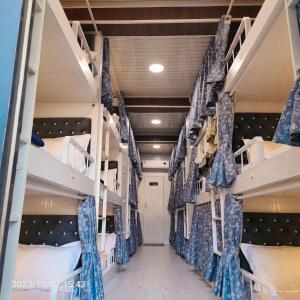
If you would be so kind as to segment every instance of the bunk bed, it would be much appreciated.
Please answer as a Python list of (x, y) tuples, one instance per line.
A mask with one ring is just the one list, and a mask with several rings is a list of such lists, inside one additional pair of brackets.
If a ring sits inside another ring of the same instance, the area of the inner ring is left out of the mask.
[[(30, 145), (28, 165), (28, 171), (26, 187), (27, 193), (37, 195), (50, 194), (73, 197), (80, 197), (80, 195), (94, 194), (94, 180), (90, 171), (89, 173), (89, 165), (95, 161), (88, 152), (91, 134), (91, 119), (85, 118), (35, 118), (33, 122), (33, 132), (45, 141), (45, 147), (38, 147), (32, 144)], [(82, 141), (80, 145), (78, 136)]]
[(72, 28), (59, 1), (55, 0), (53, 1), (46, 1), (45, 14), (43, 30), (41, 54), (39, 69), (39, 82), (37, 90), (37, 98), (43, 102), (82, 102), (83, 100), (89, 102), (95, 102), (97, 97), (98, 89), (97, 75), (101, 73), (95, 59), (95, 53), (90, 50), (79, 22), (73, 22)]

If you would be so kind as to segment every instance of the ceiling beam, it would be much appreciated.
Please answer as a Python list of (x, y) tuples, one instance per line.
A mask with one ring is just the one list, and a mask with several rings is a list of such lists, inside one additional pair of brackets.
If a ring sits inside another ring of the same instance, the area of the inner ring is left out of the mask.
[(135, 142), (141, 144), (150, 144), (155, 143), (166, 144), (170, 144), (177, 143), (178, 137), (178, 135), (135, 135)]
[[(221, 15), (225, 14), (229, 6), (208, 6), (204, 7), (162, 7), (140, 8), (93, 8), (93, 14), (96, 20), (100, 21), (145, 20), (168, 20), (179, 19), (183, 20), (188, 19), (219, 19)], [(261, 8), (260, 4), (255, 6), (234, 6), (232, 9), (231, 14), (233, 18), (241, 18), (246, 16), (254, 18)], [(90, 21), (90, 17), (87, 8), (65, 8), (65, 12), (69, 20), (83, 21)]]
[[(171, 23), (173, 24), (125, 24), (121, 25), (115, 24), (106, 24), (97, 26), (99, 31), (101, 31), (104, 36), (175, 36), (179, 35), (183, 36), (194, 35), (208, 35), (210, 36), (215, 35), (217, 28), (217, 23), (203, 23), (199, 24), (193, 23), (185, 23), (177, 24)], [(88, 33), (94, 32), (93, 25), (83, 25), (83, 30)], [(233, 30), (237, 30), (239, 26), (239, 22), (233, 22), (231, 28)]]
[[(175, 0), (121, 0), (95, 0), (90, 2), (91, 8), (126, 8), (133, 7), (131, 8), (144, 7), (192, 7), (215, 6), (225, 6), (229, 4), (229, 0)], [(86, 4), (85, 1), (71, 0), (61, 0), (63, 7), (68, 8), (86, 8)], [(235, 0), (234, 5), (241, 6), (261, 5), (264, 0)]]
[(182, 112), (186, 113), (190, 110), (190, 105), (189, 98), (125, 98), (125, 103), (127, 112), (132, 113), (161, 113)]

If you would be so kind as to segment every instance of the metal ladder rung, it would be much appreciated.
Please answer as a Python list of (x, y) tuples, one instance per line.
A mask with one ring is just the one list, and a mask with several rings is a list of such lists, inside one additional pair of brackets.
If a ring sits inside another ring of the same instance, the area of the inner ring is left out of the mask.
[(212, 220), (215, 221), (222, 221), (221, 217), (213, 217)]

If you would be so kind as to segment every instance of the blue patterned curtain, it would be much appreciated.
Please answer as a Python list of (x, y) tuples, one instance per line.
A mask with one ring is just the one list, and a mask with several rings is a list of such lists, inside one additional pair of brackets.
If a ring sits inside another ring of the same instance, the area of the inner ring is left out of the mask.
[(116, 263), (120, 265), (125, 264), (129, 261), (129, 257), (128, 256), (126, 242), (124, 237), (122, 219), (122, 208), (121, 206), (117, 206), (114, 210), (114, 222), (116, 237), (116, 246), (115, 257)]
[(176, 145), (175, 145), (172, 150), (172, 151), (169, 163), (169, 169), (168, 176), (170, 181), (173, 180), (174, 175), (175, 173), (174, 168), (174, 164), (176, 153)]
[(142, 171), (140, 157), (138, 149), (136, 145), (132, 129), (130, 126), (129, 131), (128, 150), (128, 154), (132, 164), (133, 168), (134, 168), (139, 180), (142, 180)]
[(175, 247), (175, 214), (173, 211), (170, 215), (171, 220), (170, 225), (170, 229), (169, 242), (172, 247)]
[(183, 192), (184, 178), (183, 168), (181, 167), (180, 167), (176, 174), (175, 179), (175, 195), (174, 199), (175, 207), (176, 208), (182, 207), (184, 204)]
[(129, 256), (131, 256), (136, 252), (138, 245), (138, 239), (137, 226), (135, 214), (135, 210), (131, 210), (130, 213), (130, 236), (128, 240), (127, 241), (128, 252)]
[(224, 216), (225, 220), (224, 227), (224, 248), (218, 268), (214, 290), (214, 294), (220, 297), (224, 300), (242, 300), (247, 299), (244, 283), (240, 270), (239, 250), (242, 236), (243, 218), (243, 211), (242, 202), (236, 201), (236, 198), (232, 195), (227, 195), (225, 201), (225, 209)]
[(176, 149), (176, 152), (173, 165), (173, 174), (170, 175), (173, 176), (181, 166), (181, 164), (183, 161), (186, 155), (186, 129), (185, 125), (184, 125), (180, 133)]
[(222, 16), (218, 26), (218, 29), (214, 41), (213, 49), (212, 54), (210, 58), (210, 62), (209, 71), (207, 76), (208, 92), (207, 91), (206, 105), (210, 107), (215, 105), (218, 100), (218, 93), (222, 90), (225, 76), (226, 72), (226, 61), (225, 61), (227, 45), (228, 45), (228, 40), (230, 29), (231, 24), (230, 20), (225, 20), (225, 16)]
[(113, 100), (112, 93), (112, 88), (110, 72), (110, 51), (109, 42), (108, 38), (104, 38), (103, 43), (103, 57), (102, 78), (102, 90), (101, 101), (111, 114), (113, 113), (112, 100)]
[(169, 198), (168, 206), (168, 210), (170, 213), (174, 211), (175, 207), (175, 180), (174, 178), (171, 182)]
[(138, 240), (138, 244), (140, 247), (143, 243), (143, 239), (142, 230), (140, 218), (140, 214), (138, 211), (137, 216), (137, 224)]
[(279, 121), (273, 140), (274, 142), (279, 143), (285, 144), (293, 146), (300, 146), (300, 77), (298, 77), (294, 86), (290, 94), (286, 105)]
[(187, 137), (192, 145), (193, 145), (199, 134), (203, 126), (203, 123), (207, 116), (211, 116), (215, 111), (215, 105), (218, 100), (218, 93), (222, 88), (226, 70), (225, 55), (227, 46), (230, 27), (230, 21), (225, 21), (225, 16), (222, 15), (215, 38), (212, 38), (207, 51), (202, 62), (201, 71), (200, 71), (193, 90), (190, 113), (189, 114), (189, 127), (187, 131)]
[(120, 133), (121, 141), (124, 143), (128, 143), (129, 136), (129, 132), (127, 120), (127, 116), (125, 106), (124, 98), (122, 93), (120, 93), (118, 99), (119, 97), (119, 108), (120, 126)]
[[(214, 254), (213, 248), (212, 225), (211, 207), (211, 203), (203, 203), (205, 204), (198, 205), (194, 207), (194, 210), (192, 222), (192, 227), (187, 254), (187, 262), (193, 266), (198, 271), (202, 274), (204, 281), (209, 282), (214, 282), (216, 275), (218, 263), (218, 258), (216, 254)], [(218, 248), (221, 249), (221, 227), (217, 225), (218, 237)], [(218, 215), (220, 212), (220, 206), (218, 200), (216, 203), (216, 208)]]
[(82, 270), (80, 274), (80, 281), (85, 282), (85, 286), (79, 290), (80, 295), (80, 299), (85, 300), (100, 300), (104, 299), (103, 280), (102, 278), (101, 265), (97, 247), (97, 225), (96, 216), (95, 199), (91, 196), (87, 196), (86, 200), (80, 202), (78, 209), (78, 220), (79, 234), (82, 247)]
[(184, 213), (182, 210), (178, 212), (177, 217), (177, 228), (175, 238), (175, 249), (177, 254), (183, 257), (185, 257), (186, 253), (186, 242), (184, 236)]
[(133, 210), (138, 208), (138, 203), (137, 186), (137, 180), (135, 172), (135, 171), (132, 167), (131, 172), (131, 180), (129, 186), (129, 204)]
[(198, 164), (195, 163), (197, 152), (197, 148), (193, 147), (191, 151), (191, 155), (189, 165), (189, 171), (188, 176), (186, 182), (184, 186), (184, 195), (183, 197), (185, 202), (195, 203), (196, 201), (197, 190), (198, 170)]
[(219, 147), (212, 166), (209, 178), (209, 181), (213, 186), (226, 188), (231, 186), (236, 177), (236, 165), (234, 156), (232, 150), (232, 141), (234, 121), (234, 104), (227, 92), (220, 101), (217, 119), (218, 119), (218, 127)]

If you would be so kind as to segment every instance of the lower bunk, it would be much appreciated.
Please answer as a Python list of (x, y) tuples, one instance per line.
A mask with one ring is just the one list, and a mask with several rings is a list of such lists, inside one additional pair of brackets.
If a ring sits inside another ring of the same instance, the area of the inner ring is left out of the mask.
[[(293, 300), (300, 299), (300, 219), (300, 213), (243, 212), (243, 205), (241, 201), (237, 201), (232, 195), (231, 198), (225, 197), (225, 219), (223, 231), (221, 222), (216, 222), (216, 235), (213, 234), (212, 206), (210, 202), (195, 206), (191, 232), (188, 240), (184, 235), (184, 213), (179, 213), (175, 225), (175, 214), (171, 215), (170, 243), (175, 249), (177, 254), (184, 258), (195, 270), (201, 274), (203, 281), (207, 282), (212, 288), (212, 293), (221, 299), (254, 300), (278, 299), (283, 300)], [(216, 200), (216, 213), (220, 215), (220, 202)]]

